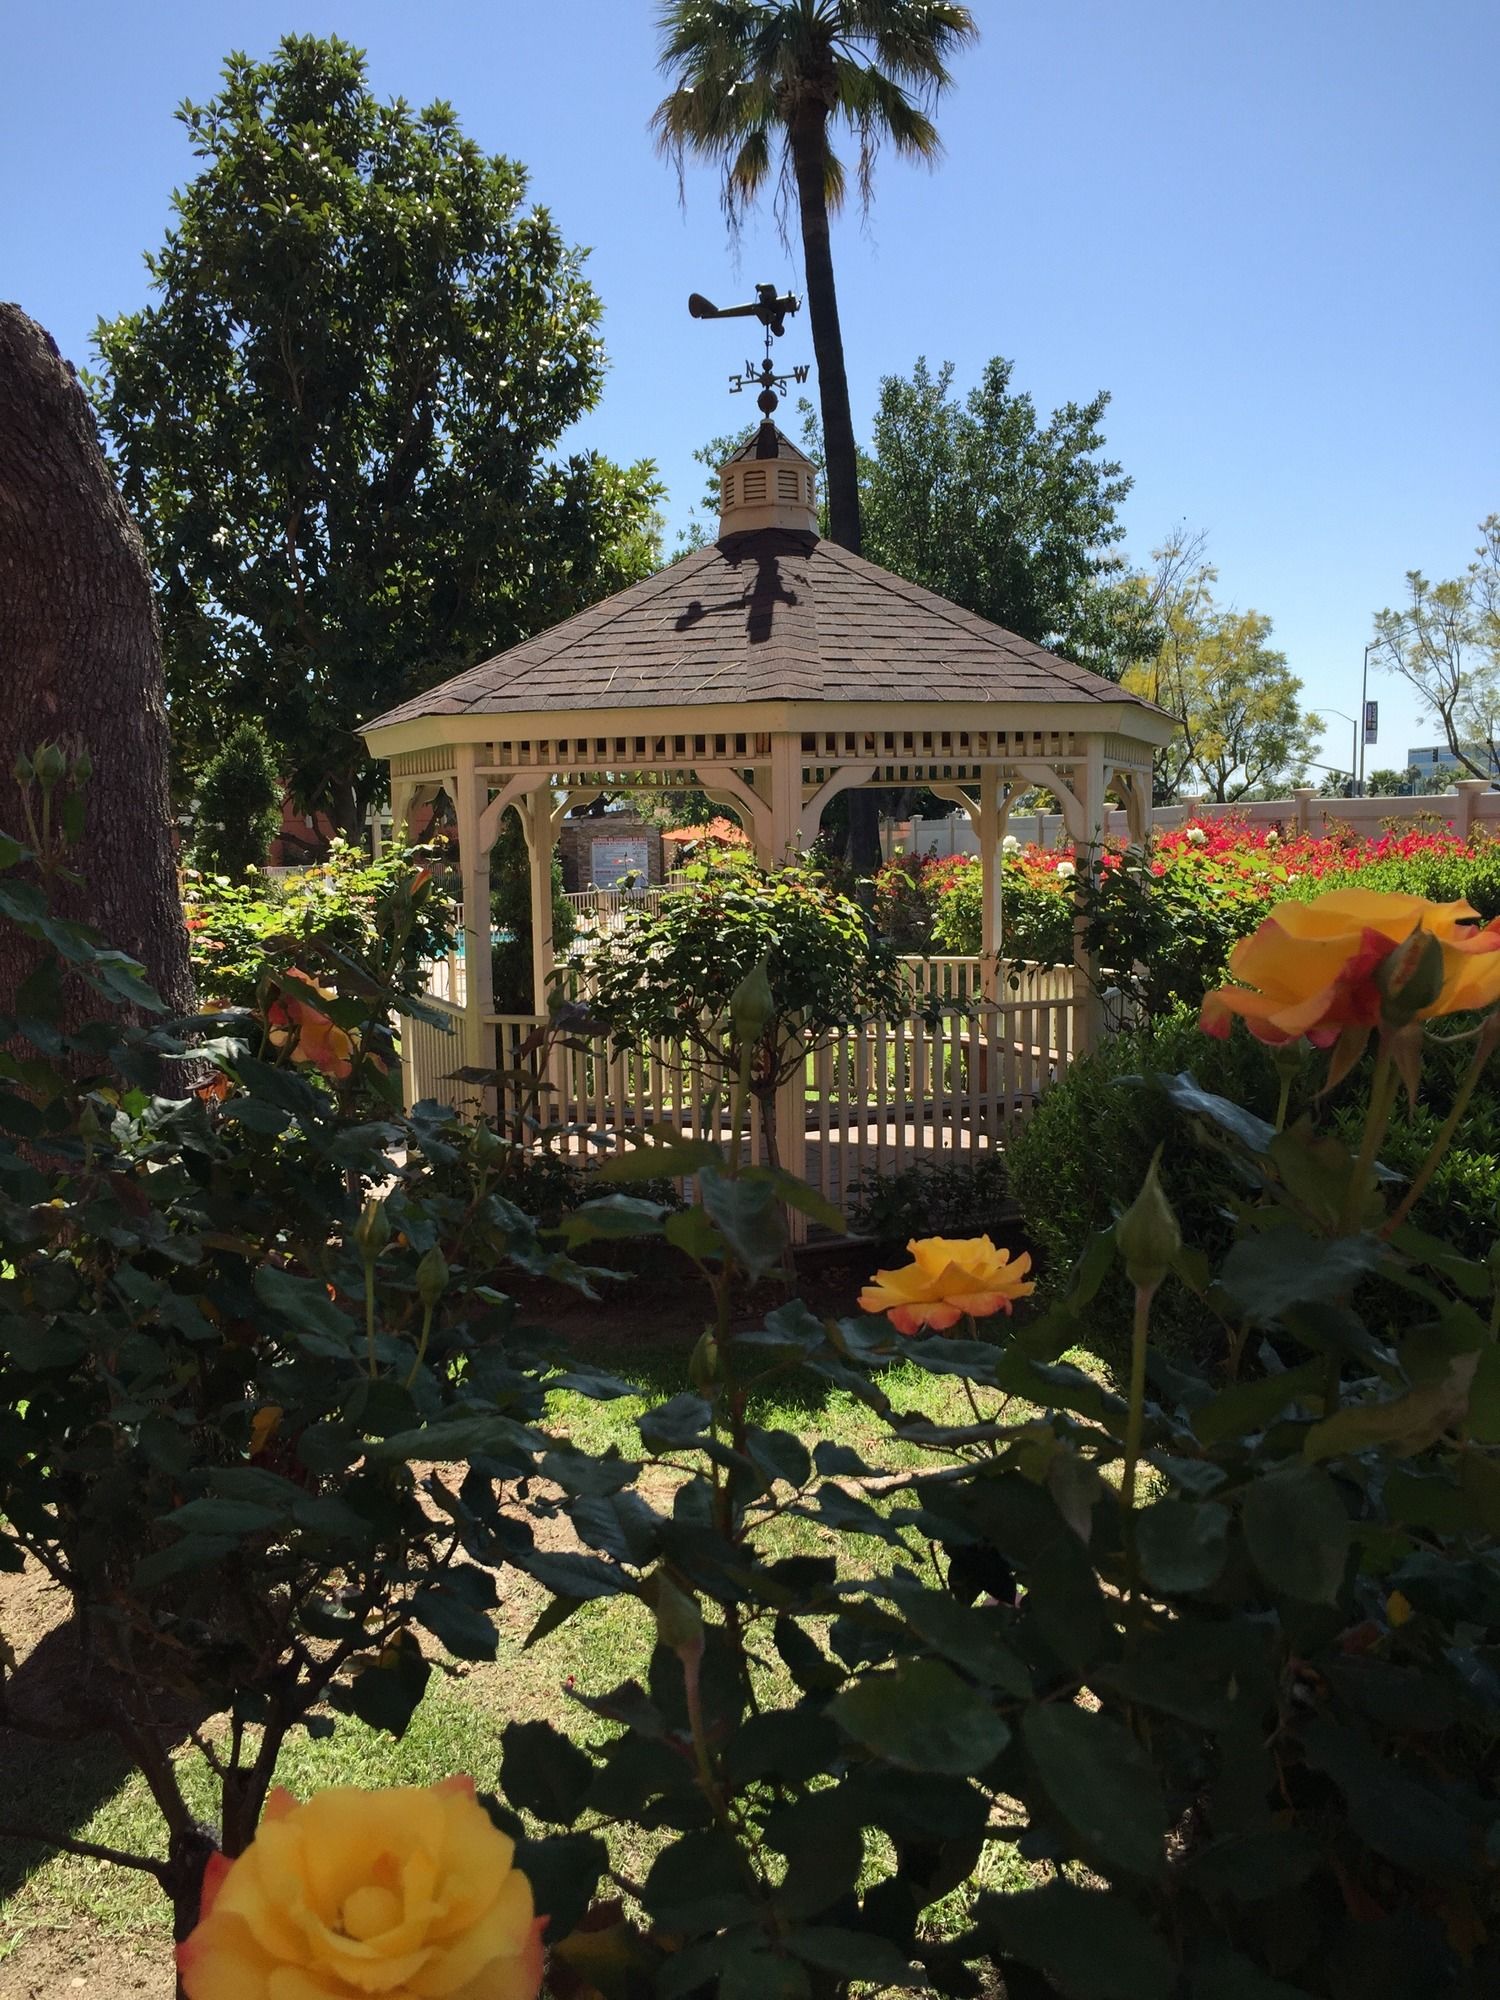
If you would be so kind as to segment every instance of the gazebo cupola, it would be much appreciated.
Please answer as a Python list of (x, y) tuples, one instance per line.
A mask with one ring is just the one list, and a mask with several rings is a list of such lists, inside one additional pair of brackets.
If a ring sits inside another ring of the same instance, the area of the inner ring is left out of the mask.
[[(417, 798), (445, 789), (456, 803), (466, 928), (465, 1062), (494, 1066), (495, 1022), (490, 972), (489, 857), (506, 810), (520, 814), (529, 848), (537, 1012), (544, 1012), (551, 957), (551, 865), (558, 825), (571, 807), (608, 791), (697, 786), (738, 815), (765, 867), (779, 866), (814, 844), (825, 806), (845, 788), (927, 786), (968, 812), (983, 860), (984, 991), (994, 997), (999, 977), (1001, 848), (1011, 796), (1040, 784), (1058, 798), (1084, 874), (1105, 827), (1107, 791), (1127, 806), (1134, 837), (1146, 836), (1153, 752), (1176, 728), (1166, 713), (1060, 655), (991, 623), (817, 535), (815, 468), (773, 424), (763, 391), (764, 422), (720, 467), (720, 539), (364, 725), (370, 754), (388, 761), (397, 823)], [(1101, 1019), (1078, 925), (1076, 1044), (1087, 1047)]]
[(739, 534), (774, 529), (817, 536), (817, 476), (812, 462), (767, 418), (744, 444), (727, 459), (720, 470), (720, 542)]

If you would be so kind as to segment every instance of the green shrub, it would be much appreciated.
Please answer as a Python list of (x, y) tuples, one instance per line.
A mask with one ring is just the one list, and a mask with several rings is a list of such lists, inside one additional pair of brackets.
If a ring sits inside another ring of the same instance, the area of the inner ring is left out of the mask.
[[(1133, 1199), (1159, 1146), (1162, 1182), (1189, 1236), (1211, 1255), (1227, 1249), (1233, 1226), (1226, 1206), (1234, 1189), (1231, 1174), (1196, 1145), (1189, 1118), (1172, 1106), (1156, 1078), (1189, 1070), (1204, 1087), (1269, 1120), (1276, 1112), (1280, 1081), (1268, 1051), (1242, 1032), (1220, 1042), (1201, 1033), (1195, 1012), (1181, 1008), (1153, 1027), (1110, 1036), (1047, 1090), (1006, 1151), (1010, 1191), (1020, 1210), (1025, 1234), (1039, 1256), (1041, 1295), (1052, 1298), (1066, 1290), (1084, 1246)], [(1168, 1288), (1157, 1308), (1157, 1335), (1170, 1342), (1193, 1341), (1203, 1333), (1202, 1311), (1180, 1291)], [(1123, 1273), (1115, 1273), (1102, 1296), (1101, 1345), (1116, 1358), (1126, 1303)], [(1303, 1060), (1291, 1103), (1293, 1116), (1306, 1105), (1321, 1069), (1311, 1055)]]
[(867, 1170), (854, 1181), (846, 1206), (851, 1226), (888, 1248), (906, 1244), (912, 1238), (932, 1235), (955, 1238), (995, 1233), (1007, 1201), (1007, 1159), (1000, 1153), (980, 1152), (954, 1160), (921, 1160), (895, 1171)]
[(225, 875), (235, 882), (263, 864), (281, 823), (283, 792), (268, 739), (257, 722), (246, 720), (237, 725), (219, 752), (205, 767), (198, 783), (191, 852), (194, 865), (209, 876)]
[(422, 990), (422, 962), (446, 953), (453, 939), (454, 907), (429, 872), (430, 849), (391, 847), (375, 862), (357, 848), (335, 839), (325, 862), (279, 881), (253, 874), (242, 883), (192, 870), (185, 871), (183, 897), (195, 984), (208, 1005), (253, 1006), (267, 977), (295, 968), (316, 982), (343, 989), (376, 972), (394, 911), (406, 899), (413, 922), (399, 983), (402, 993)]

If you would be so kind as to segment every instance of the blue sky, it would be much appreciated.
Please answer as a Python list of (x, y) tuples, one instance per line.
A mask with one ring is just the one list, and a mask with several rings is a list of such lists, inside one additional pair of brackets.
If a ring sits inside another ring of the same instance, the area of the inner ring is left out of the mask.
[[(1143, 559), (1176, 521), (1207, 529), (1224, 599), (1268, 613), (1312, 704), (1355, 711), (1371, 611), (1400, 597), (1405, 569), (1450, 576), (1468, 561), (1480, 517), (1500, 507), (1500, 269), (1496, 254), (1500, 8), (1491, 0), (1297, 0), (977, 0), (983, 42), (963, 59), (941, 119), (948, 155), (935, 174), (883, 161), (869, 224), (852, 213), (837, 227), (836, 256), (857, 429), (867, 424), (881, 374), (951, 358), (963, 387), (999, 352), (1043, 407), (1109, 388), (1108, 442), (1137, 482), (1126, 511), (1130, 553)], [(724, 300), (762, 277), (802, 284), (768, 217), (730, 254), (708, 170), (690, 172), (685, 210), (645, 128), (657, 97), (652, 0), (428, 1), (56, 0), (10, 10), (0, 98), (0, 288), (50, 328), (68, 357), (87, 362), (93, 321), (146, 298), (142, 253), (162, 240), (172, 191), (193, 169), (174, 107), (212, 94), (227, 50), (267, 53), (282, 32), (336, 32), (366, 48), (379, 94), (450, 99), (471, 136), (522, 161), (570, 240), (590, 246), (612, 366), (602, 405), (581, 434), (610, 455), (657, 459), (679, 523), (702, 484), (691, 450), (746, 414), (722, 392), (744, 334), (686, 318), (690, 289)], [(1381, 764), (1434, 737), (1396, 682), (1381, 680)], [(811, 359), (805, 323), (792, 322), (782, 354)], [(1329, 760), (1347, 761), (1348, 726), (1330, 717)]]

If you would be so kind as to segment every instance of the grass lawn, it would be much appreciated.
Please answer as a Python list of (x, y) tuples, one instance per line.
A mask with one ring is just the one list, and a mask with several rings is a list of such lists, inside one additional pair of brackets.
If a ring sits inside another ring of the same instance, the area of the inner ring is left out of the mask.
[[(523, 1641), (547, 1599), (540, 1586), (511, 1569), (502, 1574), (497, 1660), (436, 1676), (401, 1742), (345, 1718), (327, 1740), (295, 1736), (283, 1754), (279, 1779), (298, 1795), (341, 1781), (369, 1786), (433, 1780), (458, 1771), (471, 1774), (483, 1789), (498, 1779), (501, 1729), (511, 1719), (549, 1718), (583, 1740), (599, 1740), (611, 1729), (569, 1699), (568, 1688), (601, 1693), (627, 1677), (646, 1678), (653, 1624), (644, 1606), (621, 1597), (593, 1601), (528, 1652)], [(165, 1955), (169, 1926), (166, 1906), (151, 1878), (105, 1864), (0, 1842), (0, 1997), (35, 1989), (7, 1986), (5, 1975), (49, 1934), (82, 1931), (123, 1951)], [(157, 1813), (141, 1779), (110, 1764), (110, 1752), (97, 1743), (66, 1749), (12, 1743), (6, 1752), (5, 1817), (15, 1822), (45, 1821), (88, 1841), (150, 1855), (161, 1851)], [(678, 1341), (595, 1354), (642, 1389), (643, 1396), (599, 1404), (567, 1392), (554, 1396), (550, 1417), (558, 1428), (592, 1451), (614, 1443), (627, 1455), (640, 1449), (633, 1419), (647, 1406), (684, 1387), (684, 1346)], [(847, 1445), (892, 1468), (932, 1457), (891, 1440), (883, 1425), (856, 1399), (810, 1378), (781, 1385), (753, 1413), (760, 1422)], [(887, 1372), (883, 1385), (895, 1406), (942, 1421), (969, 1420), (962, 1385), (903, 1364)], [(958, 1920), (977, 1887), (993, 1886), (1016, 1866), (1010, 1847), (990, 1847), (984, 1877), (956, 1893), (934, 1919)], [(826, 1548), (834, 1539), (831, 1530), (794, 1518), (775, 1524), (775, 1555)], [(207, 1819), (214, 1817), (212, 1783), (198, 1753), (188, 1744), (178, 1754)], [(623, 1877), (638, 1879), (651, 1860), (647, 1836), (638, 1853), (617, 1847), (615, 1861)], [(874, 1564), (891, 1559), (882, 1543), (861, 1540), (852, 1553)], [(97, 1988), (91, 1979), (88, 1992), (154, 1990), (129, 1986)], [(768, 1693), (781, 1668), (766, 1668)]]

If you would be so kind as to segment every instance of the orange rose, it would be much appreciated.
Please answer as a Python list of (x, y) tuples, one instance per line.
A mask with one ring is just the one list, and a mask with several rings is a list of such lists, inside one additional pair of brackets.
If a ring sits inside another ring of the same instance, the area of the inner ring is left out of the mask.
[(280, 1049), (295, 1038), (291, 1056), (295, 1063), (312, 1064), (333, 1081), (345, 1081), (353, 1072), (354, 1039), (303, 994), (314, 991), (324, 998), (336, 997), (324, 989), (300, 984), (297, 989), (285, 988), (271, 1001), (267, 1011), (270, 1043)]
[(272, 1791), (255, 1838), (235, 1861), (216, 1856), (206, 1873), (200, 1922), (178, 1949), (179, 1972), (188, 2000), (440, 2000), (534, 2000), (542, 1978), (541, 1920), (534, 1917), (529, 1880), (512, 1866), (513, 1844), (477, 1802), (471, 1780), (457, 1777), (432, 1786), (371, 1791), (333, 1787), (299, 1806), (284, 1790)]
[(1011, 1311), (1015, 1300), (1030, 1295), (1036, 1287), (1025, 1279), (1032, 1261), (1028, 1252), (1013, 1259), (1008, 1251), (996, 1248), (988, 1236), (954, 1241), (937, 1237), (910, 1240), (907, 1247), (915, 1262), (899, 1270), (876, 1272), (874, 1281), (860, 1292), (859, 1304), (866, 1312), (886, 1314), (897, 1331), (911, 1336), (926, 1328), (937, 1331), (951, 1327), (964, 1315), (975, 1318)]
[(1207, 994), (1199, 1023), (1210, 1035), (1227, 1036), (1234, 1014), (1244, 1018), (1251, 1032), (1266, 1043), (1280, 1044), (1305, 1036), (1318, 1047), (1329, 1047), (1347, 1031), (1369, 1030), (1379, 1022), (1384, 998), (1377, 974), (1384, 961), (1419, 930), (1438, 940), (1441, 952), (1441, 986), (1434, 1000), (1417, 1008), (1412, 1018), (1422, 1019), (1491, 1007), (1500, 997), (1500, 922), (1477, 928), (1478, 913), (1464, 900), (1439, 905), (1418, 897), (1353, 889), (1331, 892), (1308, 903), (1278, 903), (1254, 933), (1238, 942), (1230, 956), (1229, 971), (1239, 983)]

